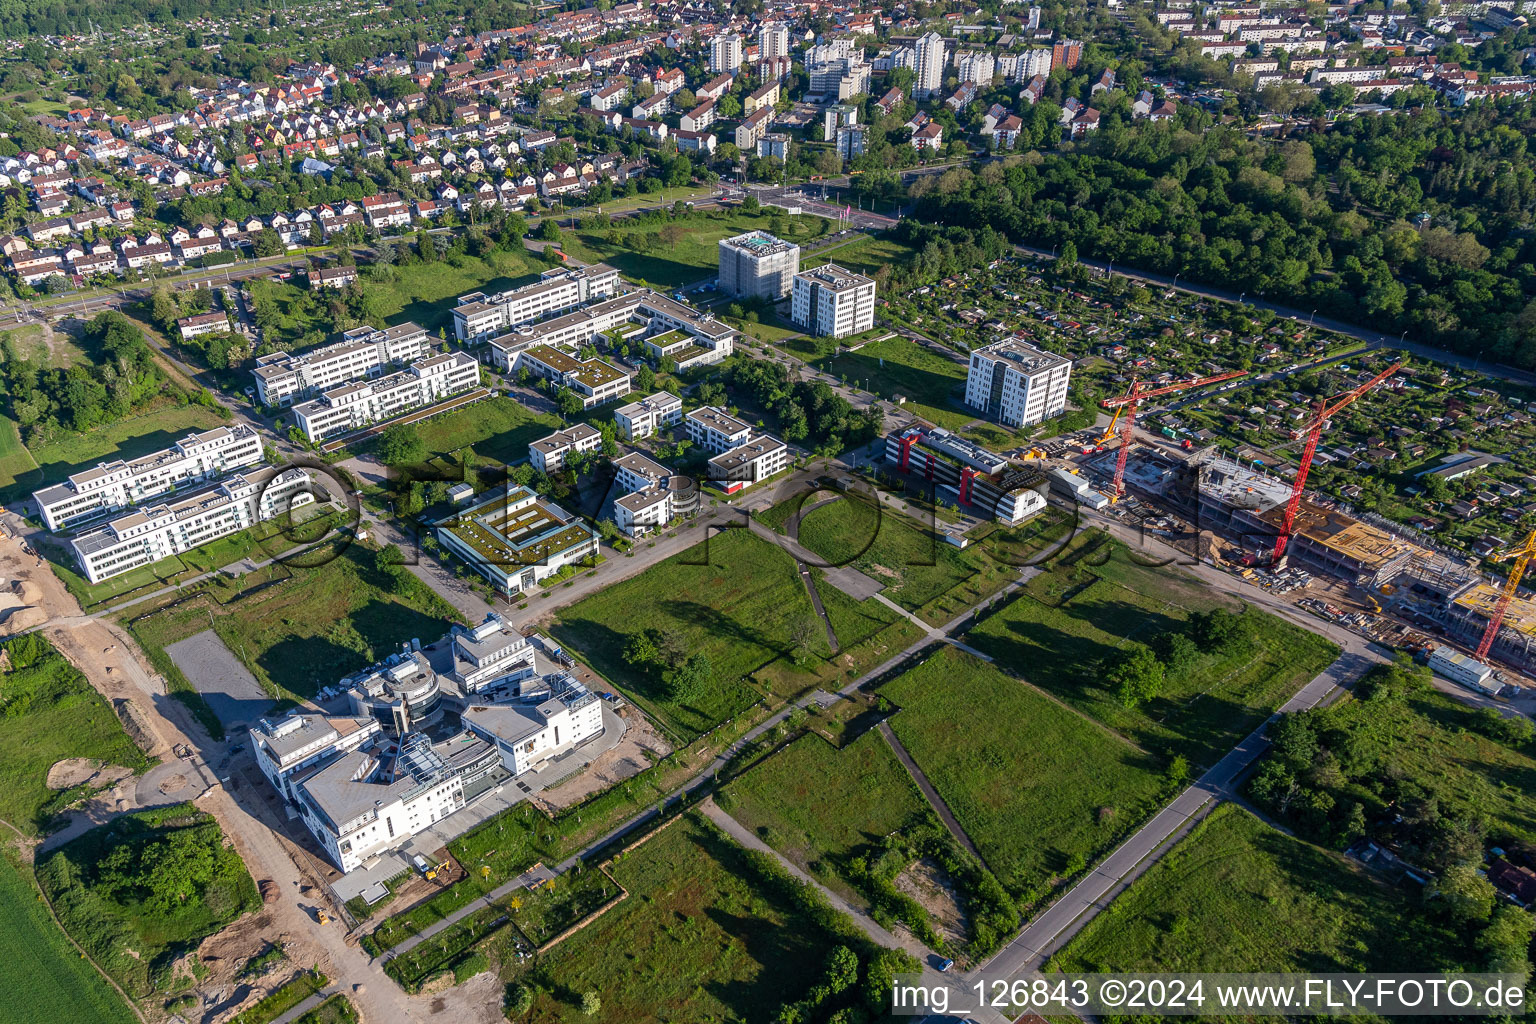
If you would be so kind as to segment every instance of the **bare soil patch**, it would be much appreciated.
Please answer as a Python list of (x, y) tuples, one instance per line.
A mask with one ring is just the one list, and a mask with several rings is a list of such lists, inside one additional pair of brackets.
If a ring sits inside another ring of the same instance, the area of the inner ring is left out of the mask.
[(951, 944), (958, 946), (965, 942), (969, 931), (969, 923), (958, 894), (951, 879), (935, 861), (927, 857), (917, 860), (894, 879), (895, 888), (914, 899), (927, 911), (935, 929)]
[(626, 731), (621, 741), (611, 749), (601, 755), (584, 771), (572, 778), (531, 798), (535, 803), (551, 813), (580, 802), (587, 797), (634, 776), (656, 761), (672, 752), (672, 746), (658, 733), (647, 719), (631, 706), (620, 712), (626, 722)]
[(62, 790), (82, 785), (97, 787), (112, 785), (132, 775), (131, 770), (115, 765), (108, 765), (94, 759), (82, 758), (69, 758), (56, 762), (49, 770), (45, 784), (51, 789)]

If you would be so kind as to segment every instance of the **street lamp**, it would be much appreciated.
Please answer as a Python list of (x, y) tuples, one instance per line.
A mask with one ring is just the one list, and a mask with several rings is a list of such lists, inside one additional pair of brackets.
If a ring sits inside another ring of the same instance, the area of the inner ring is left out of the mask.
[(1309, 316), (1309, 325), (1313, 324), (1315, 320), (1316, 309), (1314, 309)]

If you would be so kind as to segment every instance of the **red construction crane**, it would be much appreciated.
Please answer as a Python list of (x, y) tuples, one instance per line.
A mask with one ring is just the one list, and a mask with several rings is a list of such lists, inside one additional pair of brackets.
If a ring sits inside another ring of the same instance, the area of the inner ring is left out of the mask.
[(1315, 417), (1305, 426), (1306, 440), (1290, 498), (1286, 506), (1281, 528), (1271, 559), (1272, 564), (1278, 565), (1290, 538), (1308, 474), (1322, 430), (1331, 417), (1399, 370), (1402, 364), (1399, 360), (1366, 382), (1331, 399), (1320, 399)]
[(1503, 619), (1529, 563), (1536, 554), (1536, 530), (1532, 530), (1521, 549), (1510, 553), (1516, 560), (1503, 587), (1475, 654), (1475, 658), (1481, 662), (1486, 662), (1488, 654), (1502, 624)]
[(1121, 446), (1118, 453), (1114, 478), (1114, 493), (1117, 498), (1124, 495), (1124, 473), (1133, 436), (1135, 419), (1140, 400), (1146, 399), (1245, 376), (1247, 371), (1234, 371), (1228, 373), (1183, 381), (1151, 388), (1143, 389), (1138, 378), (1133, 378), (1130, 390), (1123, 396), (1103, 400), (1101, 404), (1105, 409), (1118, 408), (1122, 414), (1120, 427)]

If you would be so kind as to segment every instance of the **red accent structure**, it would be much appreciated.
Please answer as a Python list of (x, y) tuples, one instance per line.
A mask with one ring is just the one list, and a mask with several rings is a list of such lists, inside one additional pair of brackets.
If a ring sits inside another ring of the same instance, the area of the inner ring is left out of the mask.
[(1235, 371), (1227, 373), (1184, 381), (1153, 388), (1143, 389), (1139, 379), (1133, 378), (1131, 389), (1123, 396), (1104, 400), (1101, 404), (1104, 408), (1123, 408), (1120, 430), (1121, 446), (1117, 455), (1114, 479), (1114, 492), (1117, 497), (1125, 495), (1124, 473), (1127, 462), (1130, 445), (1134, 435), (1134, 423), (1140, 401), (1146, 399), (1245, 376), (1247, 371)]
[(962, 467), (959, 492), (959, 502), (969, 503), (972, 487), (972, 480), (976, 474), (974, 470), (969, 467)]
[(1486, 662), (1488, 654), (1501, 626), (1508, 608), (1531, 559), (1536, 553), (1536, 529), (1528, 535), (1524, 546), (1514, 553), (1516, 561), (1502, 590), (1497, 604), (1476, 650), (1475, 657), (1479, 662)]
[(1322, 430), (1331, 417), (1399, 370), (1403, 364), (1399, 361), (1357, 387), (1331, 399), (1320, 400), (1315, 417), (1305, 428), (1306, 440), (1290, 498), (1286, 506), (1280, 530), (1272, 556), (1271, 563), (1276, 565), (1282, 557), (1292, 535), (1300, 502)]
[(902, 437), (900, 442), (901, 446), (901, 452), (899, 462), (899, 468), (902, 473), (908, 473), (911, 449), (918, 439), (919, 435), (915, 433), (911, 433)]

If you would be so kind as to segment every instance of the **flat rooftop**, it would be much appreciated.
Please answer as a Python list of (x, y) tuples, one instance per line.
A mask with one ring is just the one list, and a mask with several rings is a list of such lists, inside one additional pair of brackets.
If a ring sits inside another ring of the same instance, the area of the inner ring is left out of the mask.
[(763, 258), (799, 249), (797, 245), (785, 241), (764, 231), (752, 231), (730, 238), (721, 240), (719, 245), (739, 251), (755, 258)]
[(829, 263), (820, 267), (799, 273), (796, 278), (811, 281), (839, 292), (874, 283), (873, 279), (845, 269), (835, 264)]
[[(1536, 602), (1527, 593), (1517, 590), (1506, 611), (1502, 625), (1536, 637)], [(1477, 612), (1485, 621), (1490, 618), (1500, 595), (1500, 590), (1486, 582), (1478, 582), (1454, 600), (1455, 605)]]
[(558, 508), (539, 500), (528, 488), (510, 488), (499, 491), (475, 506), (436, 522), (434, 526), (450, 534), (490, 565), (538, 565), (571, 548), (589, 541), (594, 533), (578, 521), (565, 518)]
[(995, 360), (1004, 359), (1016, 364), (1022, 372), (1036, 373), (1072, 362), (1069, 358), (1048, 352), (1017, 338), (1011, 337), (974, 351), (974, 354)]

